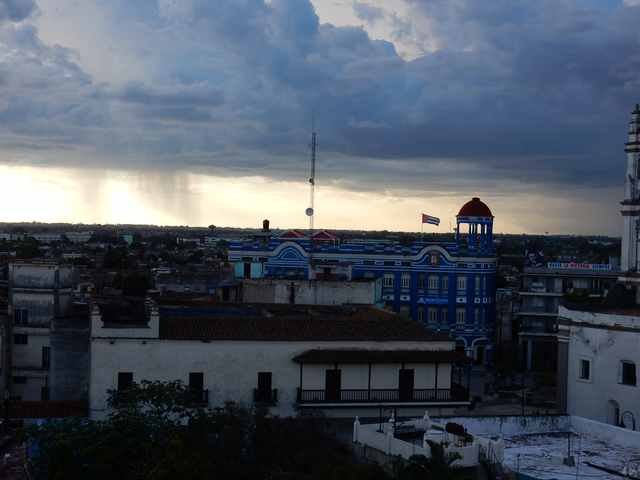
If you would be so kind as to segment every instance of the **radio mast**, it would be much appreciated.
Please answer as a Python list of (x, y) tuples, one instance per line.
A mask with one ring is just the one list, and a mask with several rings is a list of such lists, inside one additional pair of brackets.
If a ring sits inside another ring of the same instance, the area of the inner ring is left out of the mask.
[(317, 141), (317, 136), (315, 130), (315, 121), (313, 117), (312, 118), (311, 152), (311, 165), (309, 182), (310, 186), (310, 205), (305, 212), (309, 219), (309, 223), (310, 237), (313, 233), (314, 225), (314, 208), (315, 186), (315, 167), (316, 163)]

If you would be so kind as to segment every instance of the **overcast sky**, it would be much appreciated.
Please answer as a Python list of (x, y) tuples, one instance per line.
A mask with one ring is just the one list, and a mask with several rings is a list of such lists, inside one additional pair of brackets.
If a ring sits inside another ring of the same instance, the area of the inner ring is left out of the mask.
[(305, 226), (309, 135), (313, 113), (319, 137), (317, 222), (319, 226), (416, 230), (420, 211), (443, 217), (442, 232), (463, 201), (481, 195), (495, 212), (497, 231), (598, 233), (619, 234), (621, 223), (618, 211), (626, 162), (623, 146), (630, 112), (640, 97), (640, 7), (630, 0), (6, 0), (0, 2), (0, 220), (21, 220), (256, 225), (267, 216), (280, 226)]

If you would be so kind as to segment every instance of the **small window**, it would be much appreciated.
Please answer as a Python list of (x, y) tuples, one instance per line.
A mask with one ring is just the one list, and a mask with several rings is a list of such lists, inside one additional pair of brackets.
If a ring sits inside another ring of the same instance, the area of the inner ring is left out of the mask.
[(428, 320), (429, 326), (434, 327), (436, 327), (438, 322), (438, 309), (434, 307), (428, 309)]
[(418, 276), (418, 288), (420, 289), (424, 289), (425, 287), (425, 275), (424, 273), (420, 273)]
[(433, 265), (437, 265), (439, 264), (440, 256), (438, 253), (431, 253), (430, 256), (430, 264)]
[(133, 372), (118, 372), (118, 383), (117, 388), (120, 392), (128, 389), (133, 385)]
[(480, 323), (480, 308), (475, 308), (474, 311), (474, 321), (478, 326)]
[(464, 308), (457, 308), (456, 311), (456, 325), (459, 327), (464, 327), (465, 323), (465, 315), (466, 313)]
[(12, 378), (12, 382), (15, 384), (26, 384), (27, 382), (27, 377), (23, 376), (15, 376)]
[(195, 391), (199, 392), (203, 390), (204, 384), (203, 372), (189, 372), (189, 391)]
[(424, 322), (424, 307), (420, 307), (422, 306), (418, 307), (417, 312), (418, 321), (423, 322)]
[(457, 290), (460, 292), (466, 292), (466, 277), (464, 276), (458, 276), (457, 279)]
[(410, 283), (411, 277), (409, 273), (403, 273), (401, 277), (401, 286), (403, 289), (407, 289), (410, 288)]
[(441, 322), (445, 327), (448, 323), (448, 308), (445, 308), (441, 309)]
[(437, 290), (439, 287), (439, 279), (437, 275), (430, 275), (428, 278), (428, 286), (429, 290)]
[(48, 386), (45, 386), (41, 387), (41, 399), (42, 401), (46, 401), (50, 400), (50, 389)]
[(24, 345), (28, 344), (28, 335), (24, 334), (14, 334), (14, 344), (19, 345)]
[(481, 289), (481, 278), (478, 274), (476, 277), (475, 275), (475, 289), (476, 293), (479, 293)]
[(447, 275), (446, 275), (442, 277), (442, 290), (443, 292), (447, 292), (448, 291), (448, 287), (449, 279)]
[(43, 346), (42, 349), (42, 368), (47, 370), (50, 366), (50, 347), (48, 346)]
[(579, 368), (579, 378), (582, 380), (590, 380), (590, 373), (591, 363), (590, 361), (585, 359), (581, 359), (580, 361)]
[(258, 372), (258, 390), (260, 393), (262, 398), (268, 398), (271, 396), (272, 386), (272, 372)]
[(26, 309), (18, 308), (14, 310), (14, 321), (15, 325), (27, 325), (28, 323), (28, 310)]
[(636, 368), (635, 363), (628, 361), (621, 361), (621, 379), (620, 383), (625, 385), (636, 386)]
[(383, 281), (383, 286), (387, 288), (393, 288), (394, 284), (394, 274), (390, 273), (386, 273), (388, 274), (384, 274)]

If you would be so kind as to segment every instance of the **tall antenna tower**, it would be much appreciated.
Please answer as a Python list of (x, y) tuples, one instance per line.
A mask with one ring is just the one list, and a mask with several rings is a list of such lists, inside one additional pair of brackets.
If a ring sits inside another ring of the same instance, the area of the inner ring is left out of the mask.
[(309, 181), (310, 187), (310, 205), (305, 212), (309, 219), (309, 223), (310, 237), (313, 233), (314, 225), (314, 214), (315, 186), (315, 171), (317, 147), (317, 135), (315, 131), (315, 121), (313, 116), (312, 118), (311, 152), (311, 165)]

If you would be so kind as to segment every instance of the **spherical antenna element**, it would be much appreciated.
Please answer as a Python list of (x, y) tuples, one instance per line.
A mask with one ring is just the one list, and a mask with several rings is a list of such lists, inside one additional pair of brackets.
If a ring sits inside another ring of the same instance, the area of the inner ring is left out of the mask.
[(310, 217), (313, 216), (314, 212), (313, 208), (310, 207), (305, 210), (305, 214)]

